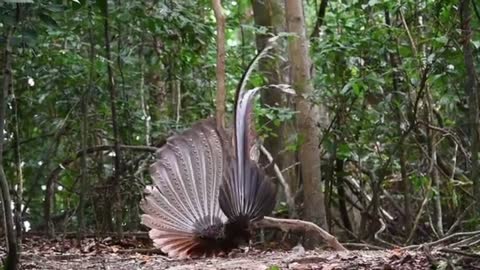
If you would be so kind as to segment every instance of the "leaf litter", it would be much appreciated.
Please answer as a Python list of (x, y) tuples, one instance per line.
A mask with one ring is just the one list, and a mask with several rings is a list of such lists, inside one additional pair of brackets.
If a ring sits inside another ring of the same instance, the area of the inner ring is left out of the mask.
[[(60, 270), (107, 269), (117, 270), (138, 269), (165, 269), (178, 270), (201, 269), (236, 269), (269, 270), (286, 269), (301, 270), (314, 269), (323, 270), (364, 269), (380, 270), (449, 269), (480, 269), (480, 256), (465, 256), (455, 253), (442, 252), (440, 248), (431, 251), (419, 248), (414, 250), (391, 249), (387, 250), (355, 250), (347, 252), (337, 252), (326, 250), (306, 250), (298, 247), (288, 250), (269, 248), (247, 248), (236, 250), (225, 256), (190, 260), (179, 260), (168, 258), (157, 249), (152, 247), (148, 239), (141, 237), (126, 237), (120, 241), (116, 241), (112, 237), (98, 238), (85, 238), (79, 246), (75, 238), (59, 238), (49, 239), (39, 236), (28, 236), (22, 244), (22, 250), (21, 269), (56, 269)], [(6, 251), (3, 240), (0, 250), (0, 258), (5, 258)]]

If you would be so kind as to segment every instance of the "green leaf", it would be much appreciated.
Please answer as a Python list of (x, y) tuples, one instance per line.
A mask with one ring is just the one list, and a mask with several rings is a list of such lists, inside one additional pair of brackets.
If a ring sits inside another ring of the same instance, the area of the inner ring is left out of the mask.
[(447, 44), (448, 40), (448, 37), (445, 35), (435, 38), (435, 42), (436, 41), (444, 45)]
[(86, 0), (72, 0), (72, 5), (74, 10), (77, 10), (84, 6), (86, 4)]
[(472, 43), (476, 49), (479, 49), (480, 47), (480, 40), (473, 41), (472, 39)]
[(47, 25), (51, 27), (58, 27), (58, 25), (56, 21), (50, 16), (44, 13), (40, 13), (39, 16), (40, 20), (44, 22)]
[(49, 11), (54, 13), (61, 12), (65, 11), (65, 7), (63, 5), (55, 4), (52, 4), (45, 6), (45, 9)]
[(345, 159), (343, 158), (348, 158), (351, 154), (351, 150), (348, 144), (344, 143), (343, 143), (338, 146), (338, 148), (337, 153), (339, 157), (340, 158)]
[(352, 84), (353, 94), (354, 92), (355, 96), (359, 97), (363, 95), (362, 87), (361, 87), (362, 85), (360, 83), (356, 82)]

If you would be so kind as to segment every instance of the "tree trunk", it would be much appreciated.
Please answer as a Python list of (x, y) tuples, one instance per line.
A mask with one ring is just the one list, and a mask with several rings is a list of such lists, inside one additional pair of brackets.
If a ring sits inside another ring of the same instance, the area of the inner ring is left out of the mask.
[[(300, 168), (304, 189), (304, 218), (324, 227), (326, 223), (325, 220), (325, 214), (324, 195), (322, 189), (320, 166), (321, 161), (320, 140), (319, 142), (320, 131), (319, 126), (321, 121), (322, 113), (319, 107), (309, 100), (313, 93), (313, 86), (310, 76), (309, 42), (306, 36), (306, 29), (302, 1), (290, 1), (286, 0), (286, 18), (288, 31), (297, 35), (289, 41), (289, 56), (291, 64), (291, 68), (292, 84), (297, 92), (296, 99), (296, 108), (299, 112), (297, 116), (297, 124), (299, 136), (303, 141), (300, 147), (299, 156)], [(314, 243), (310, 241), (306, 244), (310, 246)], [(308, 238), (314, 240), (313, 236)]]
[[(410, 233), (412, 226), (412, 208), (411, 204), (413, 191), (410, 182), (410, 180), (407, 174), (406, 161), (406, 157), (402, 125), (403, 123), (402, 118), (402, 114), (400, 106), (402, 102), (401, 97), (409, 90), (405, 89), (404, 83), (405, 83), (399, 70), (400, 62), (400, 57), (398, 52), (395, 53), (391, 52), (387, 55), (393, 70), (392, 77), (393, 94), (396, 100), (394, 108), (397, 124), (398, 136), (402, 139), (399, 143), (398, 150), (400, 168), (402, 184), (404, 211), (404, 217), (405, 231)], [(385, 23), (390, 27), (395, 24), (391, 22), (389, 10), (385, 10)], [(399, 42), (394, 40), (391, 32), (390, 34), (390, 38), (392, 42)]]
[(226, 54), (225, 47), (225, 29), (226, 19), (223, 13), (223, 9), (220, 0), (212, 0), (217, 26), (217, 53), (216, 78), (217, 82), (216, 103), (216, 114), (217, 126), (224, 128), (225, 126), (225, 117), (226, 95), (225, 68), (225, 58)]
[(11, 48), (11, 38), (15, 29), (12, 27), (7, 33), (5, 42), (3, 74), (3, 86), (0, 93), (0, 132), (0, 157), (0, 189), (2, 196), (1, 195), (4, 216), (3, 217), (6, 232), (7, 252), (7, 256), (5, 264), (5, 269), (17, 269), (18, 267), (19, 256), (17, 240), (13, 221), (13, 217), (11, 205), (10, 190), (3, 166), (3, 148), (5, 134), (4, 132), (6, 117), (6, 108), (7, 104), (6, 101), (8, 93), (12, 83), (11, 56), (12, 53)]
[(18, 114), (18, 101), (13, 86), (11, 87), (12, 103), (12, 107), (14, 115), (14, 127), (13, 134), (15, 158), (16, 180), (17, 187), (15, 191), (15, 198), (14, 219), (16, 230), (17, 236), (17, 240), (19, 252), (21, 252), (22, 235), (24, 227), (22, 223), (22, 205), (23, 197), (24, 181), (23, 176), (22, 161), (20, 149), (19, 119)]
[(123, 221), (122, 214), (122, 209), (123, 205), (121, 195), (121, 182), (120, 180), (122, 171), (121, 164), (121, 151), (120, 147), (117, 112), (116, 104), (117, 100), (117, 92), (112, 68), (111, 55), (109, 18), (108, 1), (105, 1), (105, 9), (103, 10), (104, 16), (104, 30), (105, 50), (107, 62), (108, 80), (108, 85), (110, 93), (111, 118), (112, 124), (114, 143), (114, 151), (115, 155), (114, 160), (114, 174), (112, 183), (113, 187), (113, 193), (115, 200), (113, 204), (113, 208), (115, 221), (115, 229), (120, 239), (123, 235), (122, 226)]
[[(256, 46), (258, 51), (264, 48), (271, 34), (277, 34), (285, 31), (285, 21), (283, 1), (279, 0), (252, 0), (255, 25), (268, 28), (268, 34), (263, 34), (257, 33), (256, 38)], [(281, 168), (285, 168), (296, 162), (296, 157), (294, 153), (282, 151), (289, 142), (289, 135), (293, 133), (294, 128), (291, 123), (285, 122), (277, 126), (271, 122), (266, 124), (269, 129), (274, 131), (277, 136), (270, 136), (265, 139), (265, 146), (272, 155), (276, 164)], [(282, 68), (283, 64), (277, 56), (260, 59), (259, 68), (267, 80), (268, 84), (281, 84), (286, 82), (285, 76), (282, 72)], [(280, 94), (277, 90), (270, 89), (261, 92), (262, 103), (274, 107), (290, 107), (289, 97)], [(297, 186), (296, 179), (295, 170), (291, 169), (283, 173), (286, 181), (294, 191)], [(289, 207), (289, 213), (290, 217), (295, 217), (297, 212), (293, 203)], [(269, 166), (266, 171), (271, 177), (275, 177), (274, 166)], [(276, 53), (271, 54), (276, 56)]]
[(95, 72), (95, 41), (93, 33), (93, 29), (90, 28), (88, 32), (90, 45), (89, 52), (89, 63), (90, 61), (89, 80), (88, 85), (85, 86), (85, 91), (81, 100), (81, 136), (80, 145), (82, 150), (81, 161), (80, 191), (79, 192), (79, 204), (77, 216), (78, 220), (78, 235), (77, 235), (79, 242), (83, 239), (85, 230), (85, 214), (86, 196), (88, 189), (87, 180), (88, 182), (88, 170), (87, 157), (88, 139), (87, 141), (88, 133), (88, 113), (89, 95), (94, 88)]
[[(463, 45), (464, 59), (467, 75), (465, 83), (465, 95), (468, 95), (469, 105), (469, 111), (467, 117), (467, 122), (470, 123), (471, 147), (471, 174), (470, 179), (474, 180), (473, 190), (473, 194), (480, 194), (480, 166), (478, 156), (480, 148), (479, 115), (479, 101), (478, 88), (476, 78), (474, 61), (473, 50), (471, 43), (472, 32), (471, 23), (471, 13), (470, 0), (460, 0), (460, 11), (461, 25), (463, 40)], [(477, 200), (477, 215), (480, 215), (480, 196), (476, 196)]]
[(54, 191), (55, 182), (58, 180), (56, 177), (49, 176), (47, 179), (44, 200), (44, 212), (45, 228), (45, 232), (47, 236), (49, 238), (54, 236), (55, 234), (54, 224), (53, 223), (51, 214), (53, 209), (55, 200), (54, 197), (55, 196)]

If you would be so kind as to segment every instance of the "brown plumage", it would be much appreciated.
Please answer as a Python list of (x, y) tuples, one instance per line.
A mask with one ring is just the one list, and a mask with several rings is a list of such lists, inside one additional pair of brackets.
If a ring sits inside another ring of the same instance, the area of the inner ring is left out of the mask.
[(249, 226), (250, 222), (260, 219), (269, 214), (274, 208), (276, 191), (275, 185), (266, 177), (262, 168), (250, 158), (250, 153), (255, 144), (255, 139), (251, 132), (251, 115), (253, 98), (259, 89), (245, 91), (246, 80), (259, 59), (264, 56), (271, 45), (269, 45), (254, 58), (245, 72), (237, 89), (235, 106), (233, 139), (227, 136), (225, 131), (217, 128), (214, 119), (202, 120), (180, 134), (169, 138), (164, 146), (157, 151), (156, 158), (150, 169), (153, 183), (145, 189), (146, 195), (140, 205), (144, 213), (141, 218), (143, 224), (151, 229), (149, 234), (155, 245), (171, 257), (188, 258), (216, 255), (221, 252), (227, 252), (250, 239)]

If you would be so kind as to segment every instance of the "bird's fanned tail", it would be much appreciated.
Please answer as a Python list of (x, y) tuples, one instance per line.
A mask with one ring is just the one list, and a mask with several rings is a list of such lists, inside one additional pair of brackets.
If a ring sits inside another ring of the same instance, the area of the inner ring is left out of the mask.
[(168, 139), (166, 144), (156, 152), (156, 162), (151, 165), (150, 169), (153, 185), (146, 188), (146, 197), (141, 203), (141, 207), (144, 212), (142, 216), (142, 223), (151, 228), (150, 235), (155, 245), (170, 256), (181, 257), (191, 257), (215, 254), (223, 249), (222, 245), (209, 240), (217, 238), (223, 234), (223, 224), (226, 218), (220, 210), (218, 200), (219, 188), (223, 178), (226, 162), (224, 151), (226, 141), (223, 134), (217, 130), (215, 121), (211, 119), (199, 122), (190, 129)]
[(141, 218), (143, 224), (150, 228), (149, 234), (155, 245), (170, 256), (183, 258), (214, 255), (235, 248), (239, 243), (249, 239), (249, 223), (259, 219), (271, 212), (275, 206), (276, 187), (266, 176), (262, 168), (252, 159), (250, 154), (256, 139), (253, 132), (252, 109), (254, 98), (261, 88), (245, 91), (248, 79), (253, 69), (262, 57), (271, 49), (276, 38), (273, 38), (263, 50), (252, 60), (239, 83), (236, 94), (232, 137), (227, 137), (225, 130), (217, 127), (214, 119), (200, 121), (191, 128), (178, 135), (169, 138), (164, 146), (157, 151), (156, 160), (151, 166), (150, 170), (153, 183), (145, 189), (146, 195), (140, 205), (144, 213)]

